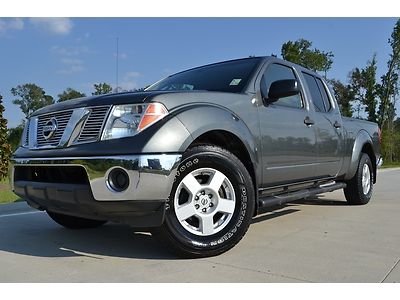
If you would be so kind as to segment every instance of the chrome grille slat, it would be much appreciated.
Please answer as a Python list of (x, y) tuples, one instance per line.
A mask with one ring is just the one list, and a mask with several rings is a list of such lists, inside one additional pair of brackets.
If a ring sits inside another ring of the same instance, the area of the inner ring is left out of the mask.
[(89, 142), (98, 140), (102, 131), (104, 124), (106, 118), (110, 109), (110, 106), (103, 106), (101, 107), (92, 107), (90, 114), (85, 123), (76, 142), (77, 143)]
[[(71, 117), (73, 110), (66, 111), (56, 112), (44, 115), (39, 115), (38, 117), (36, 137), (36, 147), (51, 147), (58, 146), (59, 143), (67, 125)], [(54, 117), (57, 121), (57, 130), (52, 137), (46, 140), (43, 136), (43, 128), (48, 121)]]
[[(29, 146), (34, 149), (62, 147), (70, 145), (72, 143), (76, 144), (83, 143), (93, 142), (99, 139), (105, 122), (111, 107), (109, 104), (108, 106), (104, 106), (81, 108), (67, 110), (45, 114), (34, 117), (36, 126), (31, 130), (34, 137), (33, 144)], [(55, 118), (57, 122), (57, 129), (51, 137), (47, 141), (43, 134), (43, 127), (53, 118)], [(78, 137), (73, 141), (69, 141), (74, 130), (78, 130), (79, 132)], [(29, 139), (29, 131), (26, 132), (26, 142), (28, 145)], [(87, 118), (83, 125), (79, 125), (79, 120), (83, 120), (83, 118)], [(83, 111), (88, 112), (84, 117)]]

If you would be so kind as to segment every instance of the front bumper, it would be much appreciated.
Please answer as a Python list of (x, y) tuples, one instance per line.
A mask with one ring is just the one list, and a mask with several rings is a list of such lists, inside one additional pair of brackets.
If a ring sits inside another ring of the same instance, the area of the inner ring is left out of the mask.
[[(91, 157), (51, 158), (13, 158), (12, 186), (15, 193), (24, 199), (32, 206), (39, 209), (54, 211), (77, 216), (118, 221), (138, 226), (156, 226), (161, 224), (163, 220), (165, 202), (169, 196), (177, 169), (181, 158), (181, 154), (158, 154), (154, 155), (142, 155)], [(124, 169), (129, 178), (129, 184), (125, 191), (117, 192), (112, 189), (108, 183), (109, 173), (116, 167)]]

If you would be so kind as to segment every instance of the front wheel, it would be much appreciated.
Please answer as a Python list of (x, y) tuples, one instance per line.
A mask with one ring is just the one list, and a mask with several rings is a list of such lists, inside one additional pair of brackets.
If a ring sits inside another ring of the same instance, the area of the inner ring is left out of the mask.
[(197, 146), (187, 151), (179, 167), (167, 205), (165, 221), (162, 226), (154, 230), (153, 234), (171, 250), (180, 256), (189, 257), (206, 257), (220, 254), (228, 250), (238, 243), (247, 230), (254, 212), (254, 192), (252, 180), (246, 168), (238, 158), (228, 151), (215, 146)]
[(362, 205), (367, 204), (370, 200), (372, 196), (373, 186), (373, 170), (371, 160), (367, 154), (363, 153), (361, 156), (356, 173), (352, 179), (347, 183), (347, 187), (343, 189), (347, 202), (352, 205)]

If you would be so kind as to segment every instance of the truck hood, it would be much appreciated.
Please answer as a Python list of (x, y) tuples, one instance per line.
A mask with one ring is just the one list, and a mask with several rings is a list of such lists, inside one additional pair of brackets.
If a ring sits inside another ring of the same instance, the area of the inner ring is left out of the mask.
[(126, 104), (143, 103), (151, 100), (155, 96), (162, 94), (173, 93), (168, 91), (150, 91), (148, 92), (130, 92), (110, 94), (88, 97), (74, 99), (62, 102), (47, 106), (36, 111), (31, 115), (33, 116), (59, 111), (77, 108), (83, 107), (98, 106), (107, 105), (122, 104)]

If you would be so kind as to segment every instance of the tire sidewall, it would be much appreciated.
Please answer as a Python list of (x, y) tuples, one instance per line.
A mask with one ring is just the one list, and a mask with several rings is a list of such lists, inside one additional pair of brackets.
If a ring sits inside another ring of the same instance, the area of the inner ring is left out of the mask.
[[(191, 251), (199, 251), (204, 250), (213, 251), (226, 251), (223, 249), (232, 247), (243, 235), (247, 229), (253, 213), (254, 207), (253, 189), (249, 189), (252, 185), (251, 179), (244, 166), (226, 155), (222, 152), (213, 151), (199, 152), (201, 151), (190, 154), (184, 158), (178, 169), (170, 195), (167, 201), (165, 221), (164, 226), (166, 226), (172, 238), (182, 247), (187, 248)], [(184, 228), (178, 220), (175, 213), (174, 203), (175, 193), (182, 179), (188, 174), (197, 169), (208, 167), (215, 169), (223, 173), (230, 181), (234, 187), (236, 203), (234, 212), (231, 218), (224, 228), (218, 232), (210, 236), (199, 236), (189, 232)]]

